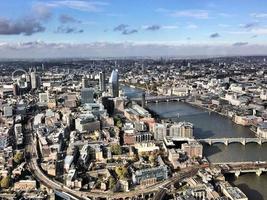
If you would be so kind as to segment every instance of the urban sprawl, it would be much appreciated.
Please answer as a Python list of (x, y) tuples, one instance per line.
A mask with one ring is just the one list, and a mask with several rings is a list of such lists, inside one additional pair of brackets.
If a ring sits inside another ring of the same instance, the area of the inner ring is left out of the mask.
[[(155, 59), (113, 59), (79, 60), (9, 61), (1, 62), (0, 82), (0, 199), (144, 199), (207, 200), (248, 200), (247, 196), (237, 187), (226, 181), (225, 174), (233, 174), (237, 177), (242, 173), (255, 173), (259, 176), (267, 170), (267, 162), (227, 163), (211, 163), (202, 153), (206, 145), (238, 143), (245, 145), (251, 142), (261, 145), (267, 141), (267, 86), (267, 66), (266, 57), (238, 57), (184, 60), (163, 58)], [(251, 137), (230, 138), (196, 138), (194, 134), (194, 124), (188, 121), (180, 120), (178, 114), (175, 120), (163, 118), (146, 105), (172, 101), (183, 102), (230, 119), (236, 124), (249, 127), (252, 131)], [(127, 87), (130, 91), (135, 90), (138, 94), (127, 92)]]

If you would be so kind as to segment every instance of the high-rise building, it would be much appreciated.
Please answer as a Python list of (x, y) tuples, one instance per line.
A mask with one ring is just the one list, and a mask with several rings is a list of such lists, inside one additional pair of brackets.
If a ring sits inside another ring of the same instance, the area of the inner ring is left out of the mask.
[(88, 81), (86, 77), (83, 77), (82, 80), (82, 87), (83, 89), (88, 87)]
[(116, 69), (114, 69), (111, 74), (109, 81), (109, 87), (110, 93), (112, 97), (118, 97), (119, 95), (119, 79), (118, 70)]
[(145, 108), (146, 100), (145, 99), (145, 95), (146, 95), (144, 91), (142, 94), (142, 99), (141, 104), (143, 108)]
[(38, 83), (39, 81), (35, 70), (33, 73), (32, 71), (30, 75), (31, 81), (31, 88), (33, 89), (37, 89), (38, 87)]
[(81, 102), (82, 104), (87, 103), (93, 103), (94, 101), (94, 89), (92, 88), (83, 88), (81, 91)]
[(106, 91), (105, 82), (105, 72), (103, 71), (99, 73), (99, 90), (102, 91)]

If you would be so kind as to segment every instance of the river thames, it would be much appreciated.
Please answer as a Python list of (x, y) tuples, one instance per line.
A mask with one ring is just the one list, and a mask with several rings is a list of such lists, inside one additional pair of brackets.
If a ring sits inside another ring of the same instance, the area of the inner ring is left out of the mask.
[[(147, 104), (148, 108), (157, 113), (161, 118), (170, 119), (173, 121), (187, 121), (194, 124), (194, 136), (197, 138), (211, 138), (234, 137), (255, 137), (254, 133), (249, 128), (234, 124), (231, 120), (216, 113), (210, 112), (204, 109), (192, 106), (186, 103), (178, 102), (164, 102), (162, 103), (155, 103)], [(267, 161), (267, 144), (260, 145), (253, 143), (249, 143), (245, 146), (238, 143), (233, 143), (226, 146), (224, 144), (204, 145), (204, 156), (211, 162), (227, 162), (250, 161)], [(230, 175), (225, 178), (233, 184), (241, 188), (244, 193), (252, 200), (260, 200), (267, 199), (267, 190), (262, 186), (267, 185), (267, 174), (263, 173), (259, 178), (256, 174), (243, 174), (236, 179), (234, 176)], [(140, 96), (140, 90), (133, 89), (125, 86), (124, 90), (127, 96)]]

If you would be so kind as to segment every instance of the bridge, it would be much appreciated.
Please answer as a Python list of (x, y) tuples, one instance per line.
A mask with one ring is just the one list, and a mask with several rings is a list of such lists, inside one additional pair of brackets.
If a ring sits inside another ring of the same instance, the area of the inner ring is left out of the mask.
[(221, 143), (226, 145), (233, 143), (239, 143), (243, 145), (246, 145), (248, 143), (256, 143), (260, 145), (267, 142), (267, 139), (259, 138), (209, 138), (205, 139), (197, 139), (197, 141), (211, 145), (215, 144), (216, 143)]
[(263, 172), (267, 172), (267, 162), (263, 161), (257, 161), (253, 162), (238, 162), (220, 163), (214, 163), (211, 165), (215, 166), (220, 167), (223, 174), (231, 173), (236, 175), (234, 176), (238, 177), (241, 173), (256, 173), (259, 177)]
[[(187, 99), (189, 97), (187, 96), (146, 96), (145, 99), (146, 103), (153, 102), (157, 103), (160, 102), (178, 101), (183, 101)], [(132, 101), (142, 101), (142, 97), (138, 97), (136, 98), (131, 98)]]

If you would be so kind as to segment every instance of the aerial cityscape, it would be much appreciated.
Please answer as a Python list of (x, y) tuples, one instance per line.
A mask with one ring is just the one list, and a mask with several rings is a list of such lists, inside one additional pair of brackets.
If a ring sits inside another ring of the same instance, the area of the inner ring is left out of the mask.
[(84, 200), (245, 200), (267, 200), (267, 95), (267, 13), (265, 0), (231, 0), (218, 1), (174, 0), (167, 1), (159, 0), (138, 0), (134, 1), (118, 0), (49, 0), (45, 1), (37, 0), (4, 0), (0, 5), (0, 192), (0, 199), (7, 200), (37, 199)]

